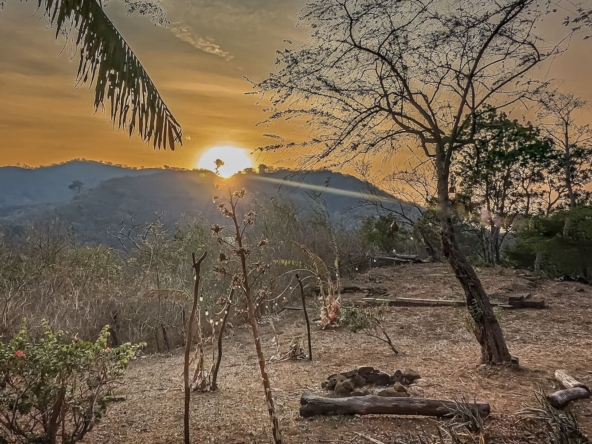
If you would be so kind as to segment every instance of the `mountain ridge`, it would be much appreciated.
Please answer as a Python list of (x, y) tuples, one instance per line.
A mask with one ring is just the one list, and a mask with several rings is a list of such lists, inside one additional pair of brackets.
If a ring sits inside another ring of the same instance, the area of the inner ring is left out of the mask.
[[(109, 243), (107, 229), (117, 227), (123, 221), (128, 221), (133, 217), (135, 223), (149, 223), (159, 218), (168, 226), (173, 226), (188, 217), (197, 217), (209, 223), (225, 222), (211, 199), (214, 194), (223, 194), (222, 190), (216, 190), (216, 182), (227, 183), (232, 190), (245, 188), (249, 199), (263, 201), (278, 196), (292, 201), (299, 213), (311, 212), (320, 201), (330, 219), (350, 227), (358, 225), (364, 217), (377, 212), (368, 204), (366, 191), (372, 189), (374, 198), (382, 199), (387, 205), (398, 204), (397, 200), (375, 187), (352, 176), (326, 171), (309, 171), (305, 172), (285, 170), (262, 174), (253, 173), (238, 174), (227, 180), (220, 179), (212, 171), (203, 170), (159, 169), (135, 170), (115, 167), (119, 170), (105, 170), (108, 178), (99, 182), (77, 194), (69, 190), (69, 199), (10, 207), (0, 208), (0, 227), (22, 233), (25, 227), (45, 219), (58, 218), (72, 225), (82, 236), (81, 241), (90, 244)], [(63, 186), (73, 175), (52, 184), (43, 176), (47, 187)], [(48, 190), (38, 201), (53, 195)], [(96, 182), (95, 175), (91, 184)]]

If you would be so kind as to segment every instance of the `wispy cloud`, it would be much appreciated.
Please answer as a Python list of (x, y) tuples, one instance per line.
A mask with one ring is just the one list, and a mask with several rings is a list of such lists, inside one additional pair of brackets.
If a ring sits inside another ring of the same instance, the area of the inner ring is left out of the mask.
[(170, 27), (171, 32), (179, 39), (188, 43), (195, 47), (195, 48), (204, 52), (224, 58), (226, 60), (230, 60), (234, 57), (228, 52), (223, 50), (219, 45), (215, 43), (214, 39), (195, 36), (190, 29), (179, 22), (173, 22)]

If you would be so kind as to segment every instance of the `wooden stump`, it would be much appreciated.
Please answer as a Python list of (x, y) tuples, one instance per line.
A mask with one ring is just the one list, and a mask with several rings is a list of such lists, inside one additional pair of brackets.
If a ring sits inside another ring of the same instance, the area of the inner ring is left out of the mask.
[[(411, 415), (441, 417), (447, 416), (454, 409), (455, 403), (451, 401), (413, 398), (392, 398), (373, 395), (339, 398), (320, 397), (305, 393), (301, 398), (300, 416), (305, 417), (319, 416), (344, 415), (392, 414), (397, 415)], [(489, 416), (490, 411), (489, 403), (471, 403), (470, 405), (474, 412), (483, 417)]]

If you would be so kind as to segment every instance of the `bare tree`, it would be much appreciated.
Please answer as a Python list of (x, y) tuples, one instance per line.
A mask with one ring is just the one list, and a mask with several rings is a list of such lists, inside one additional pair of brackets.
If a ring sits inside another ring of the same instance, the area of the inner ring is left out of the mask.
[(311, 29), (311, 39), (299, 49), (287, 49), (278, 53), (278, 71), (262, 82), (254, 84), (255, 93), (269, 98), (272, 105), (267, 123), (281, 119), (301, 119), (314, 133), (312, 139), (298, 145), (283, 140), (265, 148), (274, 149), (298, 146), (310, 147), (315, 162), (336, 158), (340, 165), (358, 156), (372, 153), (390, 156), (398, 149), (406, 148), (431, 161), (436, 174), (443, 251), (464, 291), (475, 322), (475, 335), (481, 346), (483, 363), (506, 363), (512, 360), (501, 329), (494, 315), (487, 295), (473, 268), (459, 248), (453, 225), (454, 211), (449, 191), (451, 167), (455, 161), (455, 154), (462, 146), (472, 142), (472, 122), (489, 104), (496, 109), (507, 108), (527, 98), (541, 85), (530, 77), (534, 69), (545, 60), (562, 52), (564, 47), (548, 43), (536, 34), (539, 22), (551, 11), (549, 2), (533, 0), (505, 0), (468, 2), (461, 0), (440, 1), (426, 0), (310, 0), (301, 14), (301, 23)]
[[(538, 116), (542, 123), (542, 127), (546, 135), (552, 139), (559, 150), (558, 160), (555, 166), (556, 174), (551, 174), (549, 178), (549, 200), (548, 211), (565, 197), (569, 200), (569, 208), (575, 208), (578, 198), (581, 194), (584, 186), (592, 180), (592, 168), (590, 159), (592, 155), (592, 128), (588, 125), (579, 125), (576, 121), (577, 114), (582, 112), (587, 106), (587, 101), (569, 93), (563, 93), (556, 91), (542, 92), (539, 98), (540, 107)], [(556, 176), (561, 179), (553, 181)]]

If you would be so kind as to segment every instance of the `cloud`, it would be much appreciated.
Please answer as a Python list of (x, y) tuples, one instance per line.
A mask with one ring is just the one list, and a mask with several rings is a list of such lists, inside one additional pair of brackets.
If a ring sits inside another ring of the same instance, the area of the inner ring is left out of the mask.
[(228, 61), (234, 57), (231, 54), (223, 50), (219, 45), (215, 43), (214, 39), (198, 37), (194, 36), (189, 28), (182, 25), (179, 21), (171, 24), (170, 28), (172, 33), (179, 39), (188, 43), (195, 47), (197, 49), (207, 53), (221, 57)]

